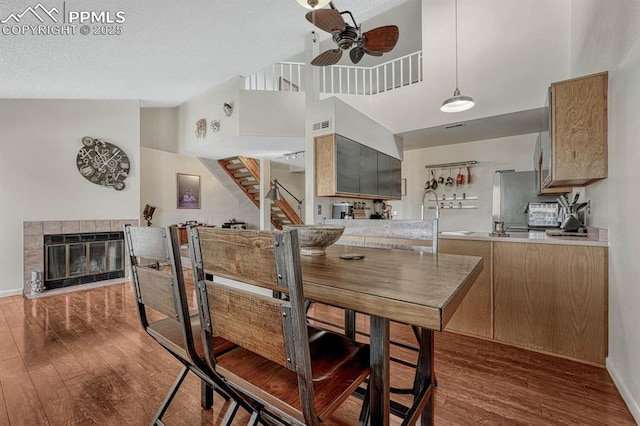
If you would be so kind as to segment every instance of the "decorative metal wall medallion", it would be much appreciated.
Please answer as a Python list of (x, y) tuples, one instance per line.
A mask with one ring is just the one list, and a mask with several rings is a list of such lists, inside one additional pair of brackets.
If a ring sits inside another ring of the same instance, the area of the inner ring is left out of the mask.
[(221, 125), (221, 124), (220, 120), (212, 120), (211, 124), (210, 125), (213, 132), (217, 132), (220, 131)]
[(204, 117), (196, 122), (196, 129), (195, 133), (197, 138), (204, 138), (206, 137), (207, 127), (207, 121)]
[(84, 146), (78, 153), (76, 162), (78, 170), (86, 179), (93, 183), (107, 187), (111, 187), (119, 191), (124, 189), (125, 185), (124, 181), (128, 176), (130, 168), (130, 163), (126, 154), (117, 146), (102, 139), (86, 136), (81, 139)]

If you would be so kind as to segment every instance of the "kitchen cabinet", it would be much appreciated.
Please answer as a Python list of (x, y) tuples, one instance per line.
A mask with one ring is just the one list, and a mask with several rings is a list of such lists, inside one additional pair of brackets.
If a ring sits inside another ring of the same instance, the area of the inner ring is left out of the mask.
[(338, 196), (367, 199), (401, 199), (401, 161), (397, 159), (337, 134), (330, 134), (314, 138), (316, 185), (316, 196)]
[(549, 138), (543, 137), (541, 141), (541, 171), (543, 183), (542, 188), (550, 188), (568, 186), (584, 186), (607, 177), (607, 98), (608, 74), (606, 72), (555, 83), (551, 85), (549, 95), (550, 113)]
[[(536, 191), (538, 195), (544, 195), (565, 194), (572, 191), (572, 187), (543, 187), (543, 177), (542, 175), (543, 171), (542, 160), (543, 162), (542, 153), (542, 139), (547, 137), (546, 141), (550, 143), (548, 131), (544, 131), (538, 136), (534, 156), (534, 167), (536, 182)], [(550, 146), (544, 149), (550, 150)]]
[(465, 334), (487, 338), (493, 338), (492, 279), (492, 241), (480, 241), (445, 239), (440, 239), (438, 243), (438, 253), (479, 256), (484, 258), (484, 268), (446, 326), (446, 331), (455, 331)]
[(607, 247), (572, 245), (493, 242), (494, 339), (498, 341), (604, 366), (607, 351), (607, 263)]

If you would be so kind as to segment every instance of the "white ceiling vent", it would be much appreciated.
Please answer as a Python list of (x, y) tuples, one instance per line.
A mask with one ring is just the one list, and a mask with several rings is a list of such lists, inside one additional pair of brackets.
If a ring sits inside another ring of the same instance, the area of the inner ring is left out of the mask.
[(330, 119), (325, 120), (320, 122), (314, 123), (312, 128), (312, 132), (316, 132), (325, 131), (329, 129), (331, 129), (331, 123)]

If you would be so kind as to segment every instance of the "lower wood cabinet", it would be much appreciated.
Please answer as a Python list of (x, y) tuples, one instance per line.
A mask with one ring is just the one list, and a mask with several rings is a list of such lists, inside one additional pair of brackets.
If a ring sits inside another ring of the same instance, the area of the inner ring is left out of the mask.
[(492, 326), (493, 322), (492, 307), (492, 242), (488, 241), (460, 240), (452, 239), (439, 239), (438, 248), (439, 253), (479, 256), (484, 258), (484, 268), (447, 325), (445, 330), (488, 338), (492, 338)]
[(607, 247), (514, 243), (494, 242), (493, 258), (494, 294), (494, 340), (530, 348), (596, 364), (603, 365), (607, 354), (608, 269)]

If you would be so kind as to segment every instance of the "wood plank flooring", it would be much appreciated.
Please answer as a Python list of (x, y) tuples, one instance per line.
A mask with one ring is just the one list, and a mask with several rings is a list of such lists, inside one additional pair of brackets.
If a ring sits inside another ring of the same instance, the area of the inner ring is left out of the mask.
[[(180, 369), (179, 363), (142, 331), (137, 314), (132, 284), (126, 283), (29, 300), (20, 296), (0, 299), (0, 425), (148, 425)], [(448, 333), (436, 334), (436, 372), (439, 385), (436, 392), (436, 425), (507, 425), (530, 424), (631, 425), (635, 424), (606, 371), (602, 369), (494, 343)], [(219, 425), (226, 407), (222, 398), (216, 398), (213, 410), (200, 410), (200, 381), (190, 373), (164, 418), (167, 425)], [(331, 425), (353, 425), (359, 411), (361, 401), (351, 397), (330, 420)], [(407, 368), (392, 364), (392, 386), (410, 383), (410, 372)], [(341, 311), (313, 304), (312, 315), (324, 318), (341, 318)], [(392, 324), (392, 336), (411, 342), (414, 337), (408, 327)], [(413, 352), (393, 347), (392, 354), (411, 360), (416, 356)], [(249, 415), (239, 412), (235, 424), (246, 424)], [(365, 318), (358, 316), (359, 329), (367, 328)], [(398, 418), (392, 418), (392, 424), (399, 424)]]

